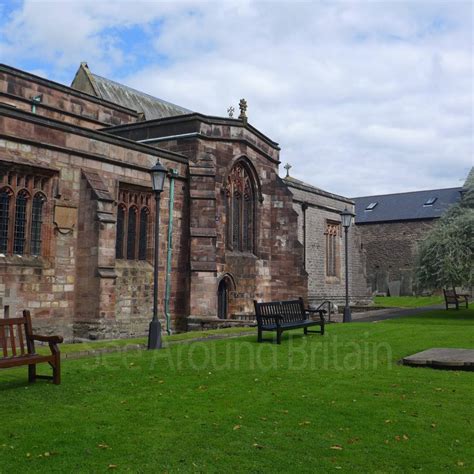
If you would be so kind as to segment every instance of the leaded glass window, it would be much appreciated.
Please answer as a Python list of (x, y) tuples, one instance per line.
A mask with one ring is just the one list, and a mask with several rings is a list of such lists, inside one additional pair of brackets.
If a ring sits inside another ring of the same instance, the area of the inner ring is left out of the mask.
[(134, 207), (129, 208), (128, 217), (127, 243), (127, 259), (131, 260), (136, 259), (136, 247), (137, 221), (137, 209), (138, 208)]
[(0, 253), (6, 254), (8, 250), (9, 219), (10, 206), (10, 202), (11, 194), (8, 189), (4, 189), (0, 191)]
[(45, 197), (41, 193), (37, 193), (34, 197), (32, 202), (32, 206), (31, 237), (31, 255), (37, 256), (41, 254), (41, 243), (43, 211), (43, 205), (45, 201)]
[(326, 275), (330, 277), (335, 277), (339, 276), (339, 269), (338, 267), (339, 255), (338, 241), (340, 224), (339, 223), (327, 222), (326, 227)]
[(151, 199), (151, 193), (138, 187), (127, 185), (119, 188), (119, 203), (117, 213), (116, 236), (116, 258), (121, 259), (125, 258), (131, 260), (147, 260), (149, 244), (148, 239), (148, 234), (150, 222), (150, 210), (149, 206)]
[(39, 256), (43, 255), (43, 248), (47, 249), (42, 240), (43, 228), (46, 220), (51, 217), (50, 210), (48, 206), (48, 197), (52, 192), (52, 175), (46, 170), (35, 170), (30, 167), (16, 165), (12, 166), (0, 165), (0, 253), (6, 255)]
[(254, 252), (255, 214), (255, 198), (254, 185), (247, 167), (242, 163), (237, 163), (230, 172), (226, 185), (227, 237), (227, 246), (231, 249), (246, 252)]
[(118, 207), (117, 218), (117, 224), (116, 247), (116, 258), (122, 259), (124, 254), (123, 250), (124, 240), (125, 218), (125, 207), (121, 205)]
[(28, 196), (25, 191), (21, 191), (17, 196), (16, 200), (15, 217), (14, 236), (13, 249), (13, 253), (19, 255), (23, 255), (25, 251), (25, 243), (27, 219), (27, 206)]
[(148, 223), (148, 218), (149, 212), (147, 208), (142, 208), (140, 212), (140, 221), (139, 244), (139, 254), (138, 256), (139, 260), (146, 260), (147, 252), (147, 245)]

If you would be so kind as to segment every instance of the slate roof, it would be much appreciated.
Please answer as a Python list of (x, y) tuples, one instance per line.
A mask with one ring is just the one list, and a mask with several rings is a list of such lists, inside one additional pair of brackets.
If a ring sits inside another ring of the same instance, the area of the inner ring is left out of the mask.
[(95, 89), (101, 98), (144, 113), (146, 120), (149, 120), (192, 113), (192, 111), (180, 106), (152, 96), (106, 78), (91, 73), (94, 83)]
[(183, 115), (192, 113), (192, 111), (180, 106), (155, 97), (114, 81), (95, 74), (91, 72), (86, 62), (82, 62), (76, 74), (71, 86), (79, 90), (93, 94), (100, 98), (144, 114), (144, 120), (150, 120)]
[[(354, 198), (356, 216), (355, 220), (356, 224), (360, 224), (381, 222), (414, 220), (439, 218), (445, 210), (455, 203), (460, 200), (462, 188), (456, 188), (440, 189), (381, 195), (360, 197)], [(371, 203), (377, 203), (372, 210), (366, 210)], [(432, 205), (425, 205), (431, 199), (436, 198)]]

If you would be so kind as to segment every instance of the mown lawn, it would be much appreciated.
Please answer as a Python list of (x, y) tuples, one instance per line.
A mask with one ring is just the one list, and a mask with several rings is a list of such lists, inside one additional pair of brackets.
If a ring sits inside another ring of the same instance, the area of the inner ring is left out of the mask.
[(160, 351), (139, 351), (104, 355), (100, 357), (65, 361), (63, 365), (63, 384), (57, 387), (39, 380), (34, 386), (26, 384), (26, 368), (0, 371), (0, 472), (155, 472), (412, 472), (473, 472), (474, 407), (474, 373), (411, 368), (396, 365), (401, 357), (431, 347), (457, 347), (474, 348), (474, 311), (434, 311), (423, 315), (382, 322), (329, 325), (326, 336), (287, 335), (281, 345), (257, 344), (254, 336), (177, 345)]
[(443, 296), (411, 296), (389, 297), (382, 297), (378, 296), (374, 298), (374, 305), (384, 307), (412, 308), (435, 305), (444, 304), (444, 300)]

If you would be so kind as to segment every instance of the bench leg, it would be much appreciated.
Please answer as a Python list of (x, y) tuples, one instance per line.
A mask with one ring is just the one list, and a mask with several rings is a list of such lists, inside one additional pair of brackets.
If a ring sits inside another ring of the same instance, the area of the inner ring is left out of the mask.
[(36, 382), (36, 364), (31, 364), (29, 365), (28, 366), (28, 379), (29, 383), (33, 383)]
[(305, 327), (304, 330), (304, 334), (307, 335), (308, 333), (308, 328)]
[(324, 321), (321, 325), (321, 335), (324, 335), (325, 331), (325, 325)]
[(59, 385), (61, 382), (61, 372), (60, 374), (61, 364), (59, 354), (55, 359), (55, 361), (53, 367), (53, 383), (57, 385)]
[(281, 344), (281, 336), (282, 332), (283, 331), (279, 330), (277, 332), (277, 344)]
[(262, 331), (259, 327), (258, 332), (258, 341), (259, 343), (262, 342)]

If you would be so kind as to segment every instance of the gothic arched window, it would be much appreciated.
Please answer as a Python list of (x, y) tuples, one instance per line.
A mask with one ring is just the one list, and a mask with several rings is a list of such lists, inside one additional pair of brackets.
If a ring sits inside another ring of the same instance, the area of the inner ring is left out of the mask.
[(137, 189), (134, 187), (122, 186), (119, 190), (119, 203), (117, 212), (116, 235), (116, 259), (141, 260), (146, 260), (148, 249), (148, 237), (150, 221), (150, 210), (149, 205), (151, 197), (151, 193)]
[(37, 172), (30, 168), (15, 167), (8, 169), (0, 168), (0, 253), (6, 255), (39, 256), (49, 253), (43, 242), (44, 225), (52, 225), (48, 198), (52, 193), (52, 183), (51, 175), (47, 176), (40, 171)]
[(251, 177), (247, 169), (243, 163), (237, 163), (232, 169), (228, 177), (226, 185), (226, 202), (227, 224), (227, 245), (230, 249), (245, 252), (254, 252), (255, 241), (255, 196), (254, 185)]

